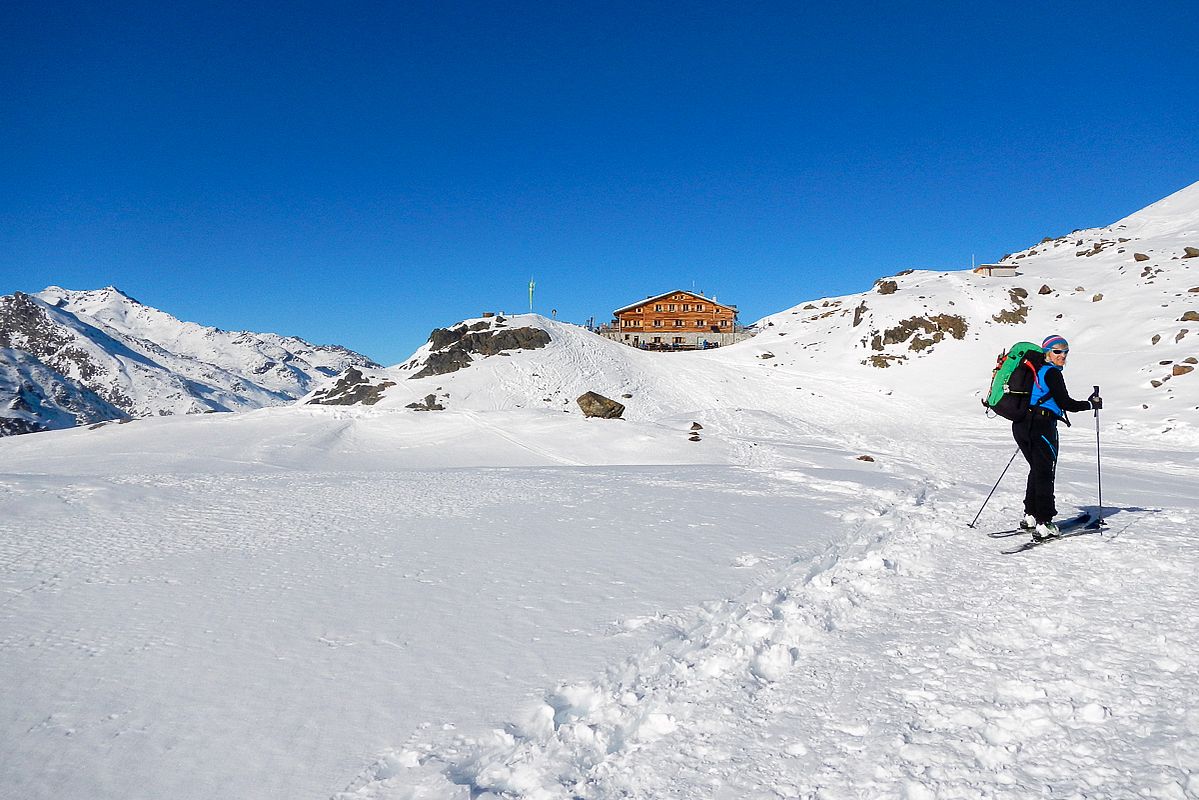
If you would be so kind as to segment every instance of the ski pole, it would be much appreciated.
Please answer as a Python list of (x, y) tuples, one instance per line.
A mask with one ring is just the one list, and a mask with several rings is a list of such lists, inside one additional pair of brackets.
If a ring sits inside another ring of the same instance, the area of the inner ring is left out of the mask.
[(1018, 447), (1004, 469), (973, 520), (967, 527), (974, 528), (977, 521), (982, 512), (1013, 462), (1016, 456), (1020, 451)]
[[(1100, 440), (1099, 409), (1097, 406), (1094, 410), (1096, 436), (1097, 481), (1098, 485), (1098, 518), (1096, 523), (1096, 527), (1103, 525), (1102, 480), (1101, 473)], [(1093, 397), (1099, 398), (1100, 387), (1096, 384), (1093, 388)]]

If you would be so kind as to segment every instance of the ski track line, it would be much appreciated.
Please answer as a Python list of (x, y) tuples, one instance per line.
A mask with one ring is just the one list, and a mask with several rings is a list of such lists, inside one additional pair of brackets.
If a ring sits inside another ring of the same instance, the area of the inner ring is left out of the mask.
[(1199, 636), (1181, 619), (1173, 636), (1160, 636), (1160, 608), (1196, 606), (1198, 560), (1190, 549), (1179, 554), (1167, 531), (1155, 531), (1148, 515), (1137, 521), (1138, 537), (1125, 535), (1131, 524), (1061, 546), (1017, 566), (985, 537), (958, 525), (968, 500), (929, 501), (945, 484), (925, 483), (898, 505), (885, 493), (846, 545), (780, 576), (780, 586), (739, 602), (710, 604), (688, 629), (592, 683), (560, 687), (526, 718), (487, 738), (441, 741), (426, 731), (384, 758), (337, 798), (525, 797), (543, 800), (673, 797), (701, 794), (715, 798), (995, 798), (1044, 796), (1067, 798), (1183, 798), (1199, 796), (1199, 716), (1191, 697), (1199, 679)]
[(478, 427), (499, 438), (538, 456), (565, 466), (585, 466), (584, 462), (577, 461), (551, 453), (547, 450), (530, 445), (504, 432), (497, 426), (480, 419), (477, 412), (463, 411), (463, 415)]
[[(869, 518), (857, 524), (848, 544), (836, 546), (813, 563), (797, 562), (788, 569), (779, 588), (756, 590), (747, 600), (708, 603), (686, 630), (614, 669), (599, 681), (560, 687), (524, 719), (487, 738), (431, 741), (428, 732), (418, 732), (409, 746), (386, 754), (337, 798), (477, 797), (483, 791), (536, 799), (628, 797), (629, 786), (610, 784), (613, 777), (630, 771), (624, 761), (660, 739), (674, 737), (698, 710), (689, 698), (710, 695), (724, 686), (734, 686), (734, 695), (757, 690), (787, 676), (802, 659), (809, 642), (838, 629), (868, 595), (878, 592), (898, 567), (884, 555), (886, 535), (911, 511), (896, 511), (895, 490), (865, 490), (858, 495), (872, 497), (871, 505), (846, 516)], [(924, 486), (906, 497), (918, 515), (927, 493)]]

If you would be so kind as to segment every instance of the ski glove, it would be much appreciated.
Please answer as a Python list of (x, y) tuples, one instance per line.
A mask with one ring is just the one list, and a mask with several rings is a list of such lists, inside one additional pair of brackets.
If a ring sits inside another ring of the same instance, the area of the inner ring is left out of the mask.
[(1088, 402), (1089, 401), (1093, 410), (1097, 410), (1102, 409), (1103, 405), (1102, 398), (1098, 394), (1094, 394), (1088, 398)]

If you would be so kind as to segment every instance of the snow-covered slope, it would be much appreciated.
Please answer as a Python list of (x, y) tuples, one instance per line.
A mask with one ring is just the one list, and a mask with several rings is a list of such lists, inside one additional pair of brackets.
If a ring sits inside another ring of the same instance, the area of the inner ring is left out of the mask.
[[(179, 320), (167, 313), (145, 305), (112, 287), (93, 291), (72, 291), (56, 287), (50, 287), (35, 296), (47, 303), (98, 323), (131, 339), (150, 342), (181, 359), (208, 367), (219, 365), (220, 370), (249, 378), (259, 387), (293, 399), (306, 393), (312, 383), (341, 372), (348, 366), (377, 366), (368, 359), (343, 347), (314, 345), (295, 337), (283, 337), (273, 333), (232, 332)], [(199, 368), (199, 378), (215, 377)]]
[(0, 348), (0, 398), (4, 398), (5, 405), (0, 408), (0, 436), (35, 432), (120, 418), (122, 412), (73, 380), (64, 377), (25, 352), (8, 348)]
[(807, 303), (761, 320), (762, 333), (747, 348), (773, 352), (780, 367), (810, 368), (827, 363), (831, 371), (876, 369), (872, 382), (904, 391), (916, 408), (936, 413), (976, 408), (997, 353), (1016, 341), (1039, 341), (1056, 332), (1071, 341), (1066, 383), (1075, 397), (1087, 397), (1093, 384), (1101, 385), (1107, 415), (1116, 424), (1139, 435), (1173, 434), (1178, 441), (1199, 442), (1199, 311), (1199, 186), (1198, 182), (1109, 227), (1074, 232), (1005, 257), (1001, 263), (1017, 267), (1017, 277), (986, 277), (970, 272), (910, 272), (879, 281), (871, 292)]
[[(230, 333), (185, 322), (141, 304), (113, 288), (81, 293), (52, 287), (37, 295), (15, 294), (0, 299), (0, 345), (39, 361), (48, 380), (76, 382), (116, 409), (115, 416), (147, 416), (245, 410), (288, 403), (308, 390), (309, 385), (351, 365), (376, 366), (369, 359), (341, 348), (315, 346), (270, 334)], [(94, 415), (52, 414), (36, 421), (44, 429), (91, 422)], [(45, 386), (35, 390), (44, 395), (55, 391)], [(5, 402), (11, 404), (13, 395), (4, 394)]]
[[(755, 340), (705, 353), (643, 353), (539, 316), (471, 320), (439, 334), (402, 366), (348, 370), (295, 405), (231, 414), (144, 419), (0, 440), (0, 785), (20, 798), (266, 798), (628, 800), (659, 798), (1188, 798), (1199, 796), (1199, 716), (1191, 710), (1199, 673), (1199, 549), (1194, 375), (1185, 372), (1192, 279), (1193, 186), (1138, 222), (1138, 229), (1083, 231), (1018, 253), (1019, 277), (992, 280), (964, 273), (909, 273), (856, 296), (815, 299), (766, 318)], [(1014, 453), (1008, 425), (983, 416), (977, 401), (999, 348), (1053, 331), (1073, 342), (1066, 382), (1077, 397), (1103, 384), (1106, 410), (1064, 431), (1056, 484), (1061, 513), (1098, 509), (1098, 445), (1101, 432), (1104, 529), (1007, 556), (1008, 540), (985, 536), (1019, 517), (1024, 469), (1013, 464), (973, 531), (966, 527)], [(574, 399), (592, 390), (625, 404), (624, 419), (585, 418)]]

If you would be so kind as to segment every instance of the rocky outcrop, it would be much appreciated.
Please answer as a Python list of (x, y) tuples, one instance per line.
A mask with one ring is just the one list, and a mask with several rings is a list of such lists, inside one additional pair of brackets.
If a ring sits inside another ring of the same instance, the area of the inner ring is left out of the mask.
[(445, 410), (445, 406), (438, 402), (435, 394), (429, 394), (420, 402), (414, 402), (407, 405), (407, 408), (419, 411), (438, 411)]
[(352, 367), (346, 370), (334, 384), (316, 392), (306, 404), (333, 405), (373, 405), (379, 401), (387, 389), (396, 385), (394, 381), (381, 378), (369, 378), (359, 369)]
[(1005, 324), (1020, 324), (1027, 321), (1029, 308), (1024, 301), (1028, 296), (1028, 290), (1019, 287), (1009, 290), (1009, 295), (1013, 308), (1003, 310), (992, 316), (993, 321)]
[(530, 327), (518, 328), (504, 328), (504, 318), (498, 317), (494, 321), (486, 320), (468, 325), (463, 324), (450, 329), (436, 329), (430, 334), (429, 343), (431, 351), (420, 370), (411, 379), (421, 378), (450, 373), (469, 366), (473, 355), (490, 356), (514, 350), (537, 349), (548, 345), (551, 337), (544, 329)]
[(50, 429), (39, 423), (23, 418), (18, 418), (0, 417), (0, 437), (42, 432)]
[(586, 417), (598, 417), (608, 419), (616, 419), (621, 417), (625, 409), (624, 405), (592, 391), (590, 391), (577, 398), (577, 402)]
[[(902, 321), (898, 325), (876, 334), (872, 339), (871, 348), (879, 352), (889, 345), (907, 342), (910, 350), (918, 352), (940, 342), (948, 335), (955, 339), (962, 340), (968, 329), (968, 324), (964, 318), (956, 315), (942, 314), (924, 317), (912, 317)], [(927, 334), (921, 337), (920, 333)]]

